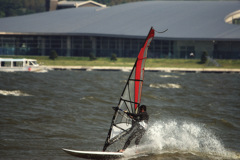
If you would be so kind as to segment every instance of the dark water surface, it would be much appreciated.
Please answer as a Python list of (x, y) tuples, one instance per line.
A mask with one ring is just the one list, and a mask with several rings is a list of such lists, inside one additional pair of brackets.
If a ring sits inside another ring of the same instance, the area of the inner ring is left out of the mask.
[[(78, 159), (63, 152), (61, 148), (77, 149), (82, 150), (102, 150), (103, 145), (111, 122), (113, 111), (111, 107), (117, 105), (122, 91), (130, 72), (109, 71), (50, 71), (46, 73), (0, 73), (0, 159), (49, 159), (54, 160), (67, 159), (71, 160)], [(176, 73), (146, 72), (142, 96), (142, 104), (147, 104), (150, 117), (150, 126), (141, 143), (137, 150), (142, 150), (147, 151), (147, 155), (140, 157), (135, 157), (130, 154), (135, 151), (135, 146), (131, 146), (126, 152), (126, 159), (152, 160), (173, 159), (194, 159), (198, 160), (213, 159), (240, 159), (240, 74), (188, 73)], [(117, 144), (108, 150), (116, 150), (122, 147)]]

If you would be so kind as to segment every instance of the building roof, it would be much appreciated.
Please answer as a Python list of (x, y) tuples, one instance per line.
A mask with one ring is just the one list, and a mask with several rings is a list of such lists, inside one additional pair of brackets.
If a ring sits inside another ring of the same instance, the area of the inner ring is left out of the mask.
[(200, 40), (204, 39), (217, 40), (240, 40), (240, 25), (237, 25), (225, 23), (225, 17), (232, 13), (240, 9), (240, 1), (144, 1), (140, 2), (128, 3), (104, 8), (90, 7), (67, 9), (41, 13), (0, 19), (0, 34), (39, 34), (43, 35), (47, 34), (60, 35), (86, 35), (101, 36), (124, 37), (129, 37), (142, 38), (146, 36), (151, 26), (160, 31), (167, 29), (169, 30), (163, 34), (156, 34), (154, 38), (173, 39), (189, 39)]
[(97, 7), (106, 7), (106, 5), (101, 4), (97, 2), (90, 0), (86, 1), (62, 1), (58, 2), (58, 6), (60, 6), (65, 7), (63, 6), (69, 7), (76, 8), (86, 5), (91, 4)]

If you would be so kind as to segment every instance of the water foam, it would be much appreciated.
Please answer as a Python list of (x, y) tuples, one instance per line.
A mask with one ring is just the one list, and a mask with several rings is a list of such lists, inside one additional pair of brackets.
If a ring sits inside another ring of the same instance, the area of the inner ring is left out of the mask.
[(0, 94), (6, 96), (32, 96), (30, 94), (24, 93), (19, 90), (8, 91), (6, 90), (0, 90)]
[(182, 88), (182, 86), (178, 84), (169, 83), (165, 84), (161, 84), (155, 83), (154, 84), (150, 84), (149, 87), (154, 88), (173, 88), (177, 89)]
[(161, 78), (179, 78), (179, 76), (169, 75), (160, 75)]
[[(141, 152), (142, 151), (155, 154), (174, 153), (178, 152), (179, 153), (187, 153), (196, 154), (199, 156), (220, 157), (229, 158), (229, 157), (233, 158), (237, 156), (234, 153), (225, 149), (222, 143), (210, 130), (205, 128), (204, 125), (186, 122), (178, 122), (173, 120), (165, 122), (163, 121), (158, 121), (151, 125), (151, 126), (148, 130), (145, 135), (145, 141), (136, 149)], [(129, 150), (133, 150), (137, 148), (135, 148), (133, 147)]]
[(224, 148), (218, 139), (209, 131), (201, 126), (200, 126), (196, 124), (184, 122), (180, 124), (175, 121), (172, 121), (168, 122), (157, 122), (153, 124), (153, 126), (149, 129), (148, 133), (149, 141), (155, 146), (159, 149), (164, 149), (164, 148), (181, 150), (201, 152), (221, 152), (225, 149)]

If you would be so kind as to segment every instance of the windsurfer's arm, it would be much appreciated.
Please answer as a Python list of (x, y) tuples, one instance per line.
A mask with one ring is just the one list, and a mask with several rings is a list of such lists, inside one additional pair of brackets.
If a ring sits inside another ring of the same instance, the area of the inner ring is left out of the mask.
[(125, 112), (128, 116), (134, 119), (135, 119), (140, 115), (137, 114), (126, 112)]
[(137, 118), (139, 115), (138, 114), (130, 113), (121, 109), (117, 108), (126, 114), (131, 118), (133, 119), (137, 119)]

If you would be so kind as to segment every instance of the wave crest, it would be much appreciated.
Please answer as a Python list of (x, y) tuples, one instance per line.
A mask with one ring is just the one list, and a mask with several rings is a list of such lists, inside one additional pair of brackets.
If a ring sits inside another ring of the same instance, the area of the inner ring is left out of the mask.
[(154, 84), (150, 84), (149, 87), (154, 88), (173, 88), (177, 89), (182, 88), (182, 86), (178, 84), (169, 83), (165, 84), (161, 84), (155, 83)]
[(169, 75), (160, 75), (161, 78), (179, 78), (179, 76)]
[(32, 96), (32, 95), (25, 93), (24, 93), (19, 90), (8, 91), (6, 90), (0, 90), (0, 94), (6, 96)]

